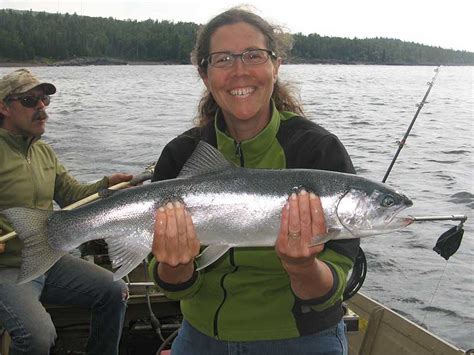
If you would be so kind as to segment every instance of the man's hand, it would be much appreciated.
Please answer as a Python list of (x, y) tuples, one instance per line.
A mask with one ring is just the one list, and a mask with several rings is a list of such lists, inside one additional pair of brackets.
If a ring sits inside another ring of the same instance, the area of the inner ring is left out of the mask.
[(133, 175), (121, 173), (118, 173), (107, 177), (108, 181), (108, 187), (110, 187), (122, 182), (130, 181), (133, 177)]

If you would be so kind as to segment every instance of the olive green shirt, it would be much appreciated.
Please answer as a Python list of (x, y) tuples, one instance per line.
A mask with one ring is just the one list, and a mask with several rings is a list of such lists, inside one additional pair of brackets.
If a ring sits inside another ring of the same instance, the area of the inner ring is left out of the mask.
[[(1, 215), (1, 211), (13, 207), (27, 207), (41, 209), (53, 209), (53, 200), (57, 202), (59, 206), (63, 207), (92, 194), (109, 185), (106, 177), (92, 184), (82, 184), (72, 177), (58, 160), (56, 155), (50, 146), (37, 138), (17, 136), (4, 129), (0, 128), (0, 228), (4, 234), (11, 232), (12, 228), (5, 217)], [(6, 251), (0, 255), (0, 267), (6, 267), (19, 266), (21, 262), (21, 251), (23, 244), (19, 238), (14, 238), (6, 243)]]

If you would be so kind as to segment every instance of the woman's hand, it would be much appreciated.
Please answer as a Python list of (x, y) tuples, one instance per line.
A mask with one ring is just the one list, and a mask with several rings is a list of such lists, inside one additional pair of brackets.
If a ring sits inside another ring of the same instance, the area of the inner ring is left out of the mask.
[(316, 255), (324, 250), (324, 245), (311, 246), (311, 241), (313, 236), (322, 235), (326, 234), (326, 227), (323, 209), (319, 197), (302, 189), (299, 194), (293, 193), (288, 202), (283, 209), (279, 234), (276, 242), (275, 249), (282, 262), (283, 266), (289, 275), (293, 290), (300, 298), (305, 299), (315, 298), (326, 294), (331, 288), (333, 283), (333, 279), (331, 271), (325, 263), (317, 259)]
[(290, 197), (288, 202), (282, 212), (282, 216), (279, 234), (276, 244), (276, 251), (283, 263), (283, 267), (296, 267), (314, 264), (315, 255), (324, 250), (324, 245), (311, 246), (312, 237), (318, 235), (322, 235), (326, 233), (326, 228), (323, 210), (319, 197), (302, 189), (299, 194), (293, 193)]
[(162, 281), (175, 284), (184, 282), (190, 279), (194, 271), (194, 259), (199, 254), (200, 248), (200, 244), (197, 238), (193, 222), (191, 216), (185, 209), (182, 203), (177, 201), (173, 203), (169, 202), (165, 207), (161, 207), (157, 210), (156, 214), (154, 230), (154, 236), (152, 248), (152, 252), (158, 262), (158, 274)]

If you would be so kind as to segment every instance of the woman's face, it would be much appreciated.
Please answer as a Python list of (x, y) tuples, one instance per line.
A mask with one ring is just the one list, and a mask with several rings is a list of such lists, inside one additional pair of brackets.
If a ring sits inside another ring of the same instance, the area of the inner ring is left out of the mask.
[[(237, 126), (241, 123), (253, 121), (252, 125), (263, 129), (269, 121), (271, 112), (270, 105), (270, 100), (277, 77), (280, 59), (274, 60), (270, 58), (263, 64), (254, 65), (244, 64), (241, 59), (237, 57), (230, 68), (218, 68), (208, 65), (207, 72), (200, 73), (207, 88), (212, 94), (215, 100), (222, 111), (227, 124), (231, 126)], [(223, 51), (238, 54), (250, 49), (268, 49), (264, 35), (256, 28), (244, 22), (240, 22), (235, 24), (222, 26), (211, 36), (210, 45), (210, 53)]]

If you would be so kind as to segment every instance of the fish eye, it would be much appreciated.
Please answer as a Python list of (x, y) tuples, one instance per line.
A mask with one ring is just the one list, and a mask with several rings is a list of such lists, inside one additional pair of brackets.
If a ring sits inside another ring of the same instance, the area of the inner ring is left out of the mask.
[(390, 195), (388, 195), (384, 197), (382, 201), (382, 206), (387, 207), (393, 206), (395, 203), (395, 198), (392, 196)]

